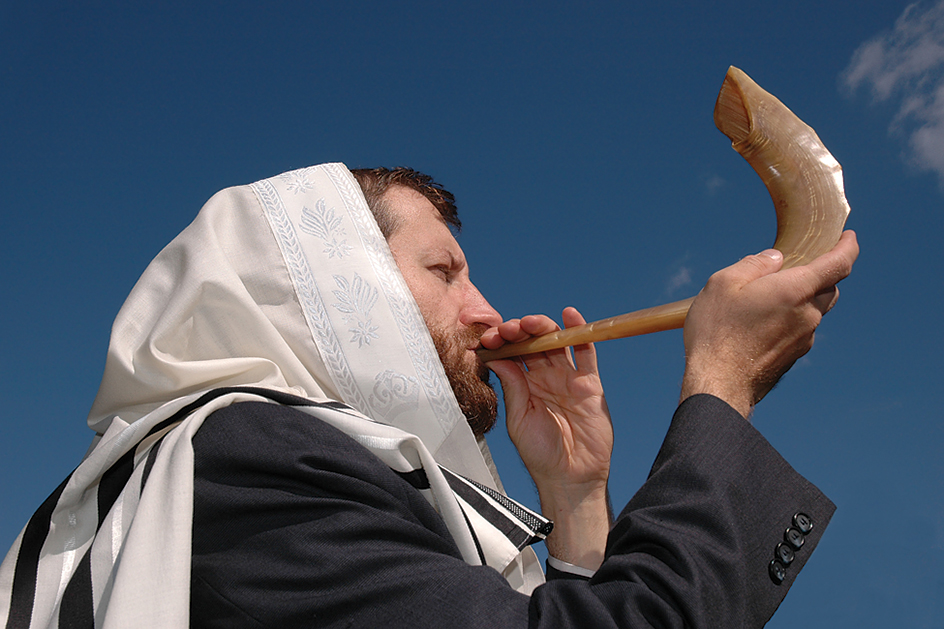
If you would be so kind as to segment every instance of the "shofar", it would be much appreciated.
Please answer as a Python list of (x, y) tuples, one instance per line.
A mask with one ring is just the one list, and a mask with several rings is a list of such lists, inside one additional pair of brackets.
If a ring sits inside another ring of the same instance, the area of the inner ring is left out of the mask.
[[(815, 132), (776, 98), (757, 85), (746, 73), (732, 66), (728, 70), (717, 100), (714, 112), (715, 125), (732, 140), (732, 146), (758, 173), (771, 195), (777, 215), (777, 236), (773, 246), (784, 254), (784, 268), (801, 265), (830, 250), (838, 241), (850, 210), (844, 194), (841, 166), (824, 146)], [(485, 361), (551, 350), (569, 346), (681, 328), (693, 298), (597, 321), (491, 350), (480, 349), (477, 354)]]

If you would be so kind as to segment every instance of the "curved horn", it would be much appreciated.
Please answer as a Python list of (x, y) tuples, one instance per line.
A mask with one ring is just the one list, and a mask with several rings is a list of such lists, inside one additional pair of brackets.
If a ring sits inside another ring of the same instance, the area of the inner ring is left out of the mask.
[[(777, 234), (774, 247), (784, 254), (784, 268), (801, 265), (830, 250), (838, 241), (850, 210), (844, 194), (841, 167), (813, 131), (776, 98), (757, 85), (746, 73), (732, 66), (728, 70), (717, 100), (714, 112), (715, 125), (732, 140), (732, 146), (759, 174), (772, 198), (777, 216)], [(693, 298), (617, 316), (559, 331), (515, 344), (507, 344), (495, 350), (479, 349), (478, 354), (483, 361), (494, 360), (581, 344), (682, 328)]]

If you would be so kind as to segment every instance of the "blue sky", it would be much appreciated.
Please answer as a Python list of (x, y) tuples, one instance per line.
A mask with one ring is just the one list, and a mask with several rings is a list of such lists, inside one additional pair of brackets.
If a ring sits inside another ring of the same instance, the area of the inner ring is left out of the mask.
[[(507, 317), (577, 306), (591, 320), (690, 296), (718, 269), (773, 243), (774, 211), (761, 182), (712, 124), (713, 103), (728, 65), (739, 66), (811, 124), (844, 168), (846, 190), (863, 253), (835, 309), (822, 323), (815, 347), (756, 410), (755, 424), (792, 464), (829, 495), (840, 507), (821, 544), (769, 627), (939, 627), (944, 613), (944, 415), (939, 405), (942, 349), (942, 258), (939, 248), (944, 202), (944, 1), (665, 2), (657, 3), (463, 3), (29, 2), (0, 5), (0, 181), (2, 185), (0, 385), (3, 407), (0, 429), (0, 545), (7, 546), (39, 503), (77, 463), (92, 436), (84, 421), (101, 376), (111, 321), (142, 269), (217, 190), (315, 163), (340, 160), (350, 166), (409, 165), (433, 174), (457, 195), (466, 227), (460, 239), (482, 292)], [(601, 344), (599, 352), (618, 439), (611, 490), (618, 509), (643, 481), (676, 405), (684, 358), (680, 331)], [(511, 494), (534, 503), (532, 487), (500, 427), (490, 439)]]

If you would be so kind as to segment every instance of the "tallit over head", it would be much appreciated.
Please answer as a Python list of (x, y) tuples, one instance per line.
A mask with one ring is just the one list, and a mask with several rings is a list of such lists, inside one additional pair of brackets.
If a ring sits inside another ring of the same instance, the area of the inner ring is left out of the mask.
[[(31, 519), (0, 567), (0, 616), (10, 626), (54, 627), (85, 617), (102, 627), (186, 626), (189, 618), (190, 547), (193, 499), (193, 453), (191, 439), (206, 416), (225, 405), (248, 400), (290, 404), (346, 432), (397, 471), (424, 470), (431, 486), (423, 492), (443, 517), (467, 563), (495, 566), (520, 591), (529, 592), (544, 579), (528, 543), (550, 530), (545, 521), (517, 504), (510, 509), (455, 399), (421, 315), (351, 173), (342, 164), (324, 164), (219, 192), (206, 204), (193, 222), (154, 259), (133, 289), (114, 322), (102, 383), (87, 422), (97, 435), (86, 458)], [(508, 538), (477, 513), (478, 499), (511, 514), (524, 533)]]

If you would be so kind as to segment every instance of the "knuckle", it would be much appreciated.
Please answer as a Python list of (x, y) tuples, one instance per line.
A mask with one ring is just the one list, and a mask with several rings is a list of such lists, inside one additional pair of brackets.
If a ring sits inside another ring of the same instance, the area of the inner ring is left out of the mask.
[(709, 292), (726, 292), (729, 287), (733, 285), (733, 279), (728, 269), (722, 269), (712, 274), (708, 279), (705, 285), (705, 290)]
[(805, 329), (810, 330), (811, 335), (821, 322), (823, 316), (819, 309), (811, 305), (810, 307), (804, 309), (801, 323)]

